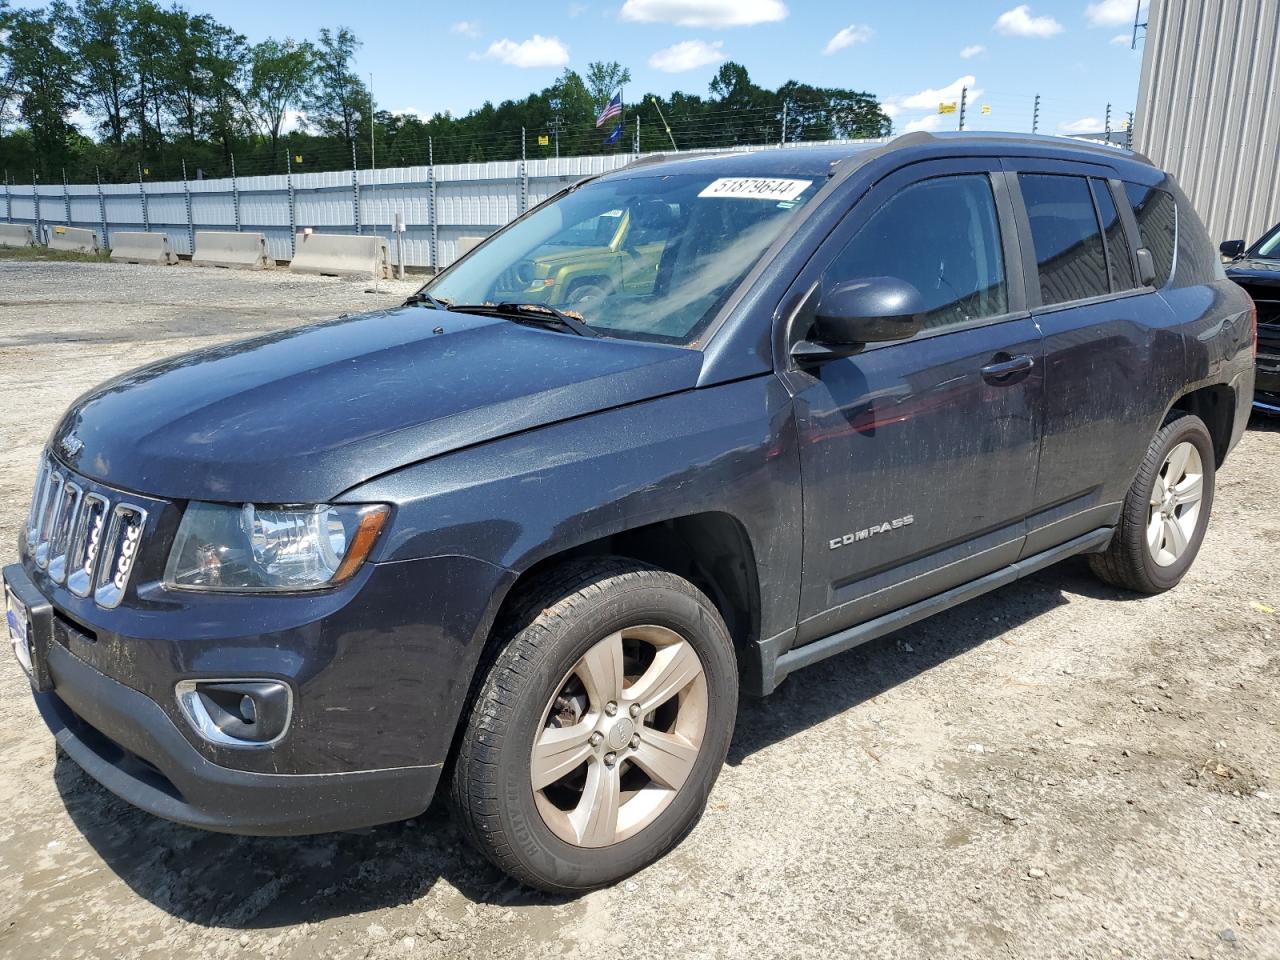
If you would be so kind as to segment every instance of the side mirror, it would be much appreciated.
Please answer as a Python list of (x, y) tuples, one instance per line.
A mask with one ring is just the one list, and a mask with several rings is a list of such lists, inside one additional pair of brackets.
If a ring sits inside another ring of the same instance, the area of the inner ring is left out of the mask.
[(855, 354), (869, 343), (909, 339), (921, 330), (924, 299), (915, 287), (904, 281), (889, 277), (873, 277), (839, 284), (824, 291), (817, 306), (809, 338), (797, 342), (791, 350), (792, 356), (809, 363)]
[(1147, 286), (1154, 286), (1156, 278), (1156, 273), (1154, 259), (1149, 249), (1144, 247), (1138, 249), (1136, 253), (1140, 284)]
[(1225, 258), (1233, 260), (1243, 255), (1245, 248), (1245, 242), (1242, 240), (1232, 240), (1221, 243), (1219, 249), (1221, 255)]

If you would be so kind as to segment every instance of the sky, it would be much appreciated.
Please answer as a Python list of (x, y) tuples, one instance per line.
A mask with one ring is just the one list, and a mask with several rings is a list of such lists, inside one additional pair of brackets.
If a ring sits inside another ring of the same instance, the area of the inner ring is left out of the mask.
[(1113, 104), (1113, 129), (1120, 129), (1136, 101), (1142, 45), (1129, 49), (1137, 0), (852, 0), (843, 3), (808, 0), (476, 0), (466, 3), (400, 0), (355, 3), (345, 0), (185, 0), (190, 10), (209, 13), (255, 42), (269, 36), (313, 39), (321, 26), (349, 26), (363, 42), (356, 66), (366, 81), (371, 73), (377, 107), (397, 111), (464, 113), (488, 100), (516, 99), (550, 84), (566, 65), (582, 72), (591, 60), (619, 60), (634, 76), (629, 93), (682, 91), (704, 93), (719, 64), (727, 58), (745, 64), (754, 82), (771, 88), (791, 79), (816, 85), (850, 87), (875, 94), (894, 118), (895, 131), (954, 128), (957, 116), (938, 114), (938, 102), (959, 100), (961, 86), (969, 87), (968, 129), (1030, 130), (1035, 94), (1042, 95), (1039, 131), (1053, 134), (1102, 130), (1107, 103)]

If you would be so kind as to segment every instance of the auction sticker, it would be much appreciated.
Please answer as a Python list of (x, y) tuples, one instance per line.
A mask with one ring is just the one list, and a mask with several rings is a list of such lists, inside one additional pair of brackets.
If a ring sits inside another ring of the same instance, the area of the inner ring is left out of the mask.
[(804, 180), (784, 178), (745, 178), (719, 178), (703, 189), (697, 196), (707, 198), (733, 198), (790, 201), (794, 200), (812, 184), (812, 180)]

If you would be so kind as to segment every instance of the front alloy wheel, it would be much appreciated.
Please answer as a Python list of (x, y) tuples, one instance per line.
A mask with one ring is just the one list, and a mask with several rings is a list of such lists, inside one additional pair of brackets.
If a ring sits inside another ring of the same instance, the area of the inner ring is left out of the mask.
[(531, 783), (538, 811), (547, 827), (564, 841), (584, 847), (603, 847), (631, 837), (655, 821), (666, 810), (693, 770), (707, 722), (707, 685), (702, 665), (692, 644), (667, 627), (642, 625), (613, 632), (593, 646), (574, 666), (547, 705), (531, 757)]
[(737, 668), (732, 642), (718, 610), (702, 592), (680, 576), (619, 557), (574, 560), (535, 579), (508, 608), (495, 631), (496, 652), (480, 683), (458, 747), (452, 782), (453, 806), (466, 836), (494, 863), (520, 881), (553, 892), (579, 892), (612, 883), (659, 859), (696, 824), (727, 753), (737, 709)]

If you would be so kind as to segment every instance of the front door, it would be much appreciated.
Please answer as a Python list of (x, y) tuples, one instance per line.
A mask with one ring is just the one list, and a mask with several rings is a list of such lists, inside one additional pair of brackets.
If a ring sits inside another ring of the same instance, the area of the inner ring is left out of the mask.
[[(1023, 522), (1033, 503), (1039, 446), (1039, 412), (1042, 398), (1041, 337), (1027, 311), (1011, 206), (998, 161), (978, 159), (920, 163), (890, 176), (863, 198), (798, 281), (797, 289), (819, 288), (802, 309), (811, 310), (823, 290), (853, 280), (885, 275), (912, 283), (925, 302), (924, 329), (911, 340), (868, 346), (855, 356), (788, 370), (783, 377), (794, 392), (804, 491), (803, 583), (797, 643), (805, 643), (949, 589), (1016, 561), (1025, 536)], [(792, 337), (802, 337), (808, 327), (802, 315), (792, 322)]]

